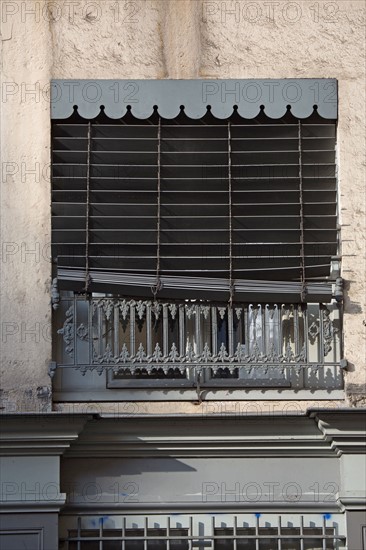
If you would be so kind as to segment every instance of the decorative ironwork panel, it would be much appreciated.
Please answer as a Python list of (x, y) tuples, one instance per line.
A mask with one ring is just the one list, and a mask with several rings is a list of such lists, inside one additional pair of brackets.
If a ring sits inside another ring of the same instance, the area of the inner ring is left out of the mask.
[(342, 380), (339, 364), (341, 358), (340, 335), (341, 334), (339, 304), (251, 304), (215, 304), (202, 301), (164, 302), (95, 295), (87, 296), (76, 295), (72, 298), (61, 298), (61, 306), (56, 314), (60, 318), (58, 333), (64, 345), (59, 345), (57, 363), (61, 366), (73, 366), (84, 374), (93, 369), (101, 374), (106, 370), (112, 371), (114, 378), (155, 380), (160, 379), (195, 380), (201, 384), (240, 383), (254, 384), (260, 380), (268, 386), (285, 384), (294, 388), (323, 388), (340, 387)]

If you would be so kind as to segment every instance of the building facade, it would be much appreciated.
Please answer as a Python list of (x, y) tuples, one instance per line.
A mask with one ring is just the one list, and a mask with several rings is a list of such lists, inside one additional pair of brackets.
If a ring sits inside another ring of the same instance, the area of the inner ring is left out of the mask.
[(1, 532), (3, 548), (289, 548), (366, 548), (365, 421), (366, 366), (365, 325), (365, 8), (363, 2), (209, 2), (199, 0), (49, 3), (37, 0), (2, 2), (2, 349), (3, 464)]

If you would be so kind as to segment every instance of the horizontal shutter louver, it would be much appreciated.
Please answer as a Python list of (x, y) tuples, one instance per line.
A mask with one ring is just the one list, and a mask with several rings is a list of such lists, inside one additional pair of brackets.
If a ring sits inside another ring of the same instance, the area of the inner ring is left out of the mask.
[[(337, 223), (335, 155), (335, 121), (322, 119), (316, 113), (301, 122), (302, 190), (300, 194), (298, 121), (288, 113), (283, 119), (273, 120), (262, 114), (248, 121), (235, 114), (230, 119), (230, 145), (228, 135), (228, 121), (216, 119), (208, 113), (203, 119), (191, 120), (182, 113), (174, 120), (161, 120), (160, 155), (158, 135), (159, 118), (156, 112), (150, 119), (141, 121), (128, 114), (122, 119), (112, 120), (102, 114), (91, 123), (89, 182), (88, 188), (88, 122), (74, 115), (67, 120), (53, 122), (52, 230), (53, 258), (57, 261), (58, 275), (68, 288), (82, 289), (80, 277), (88, 265), (92, 283), (98, 287), (109, 273), (109, 284), (115, 284), (121, 288), (133, 286), (134, 276), (140, 276), (149, 291), (157, 271), (157, 243), (160, 243), (159, 274), (170, 290), (164, 293), (175, 298), (180, 279), (182, 290), (189, 290), (187, 281), (201, 280), (208, 289), (215, 280), (223, 295), (229, 291), (226, 282), (232, 276), (236, 291), (248, 281), (263, 282), (261, 292), (282, 292), (281, 281), (288, 284), (288, 296), (293, 296), (301, 278), (302, 252), (306, 280), (324, 280), (329, 276), (331, 257), (337, 254)], [(159, 182), (160, 186), (160, 228), (158, 232), (157, 207)], [(328, 282), (323, 288), (323, 295), (330, 295)], [(168, 280), (174, 280), (177, 288), (169, 287)], [(158, 182), (158, 157), (160, 157), (160, 178)], [(231, 177), (229, 182), (229, 153), (231, 165)], [(303, 211), (303, 226), (301, 230), (301, 204)], [(300, 244), (302, 234), (304, 239), (303, 252)], [(85, 207), (89, 191), (89, 207)], [(232, 216), (230, 232), (230, 209)]]

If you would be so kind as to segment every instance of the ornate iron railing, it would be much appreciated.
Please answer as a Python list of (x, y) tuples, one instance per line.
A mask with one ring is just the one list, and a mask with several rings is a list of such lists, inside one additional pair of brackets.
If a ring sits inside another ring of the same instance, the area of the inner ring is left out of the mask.
[(197, 301), (167, 302), (127, 299), (105, 295), (77, 296), (63, 296), (59, 307), (57, 363), (63, 367), (73, 366), (84, 374), (89, 370), (95, 370), (100, 374), (106, 370), (112, 371), (114, 379), (193, 380), (213, 384), (231, 384), (238, 380), (256, 385), (282, 385), (296, 387), (322, 388), (341, 387), (342, 378), (339, 366), (341, 359), (341, 320), (339, 304), (239, 304), (229, 305)]

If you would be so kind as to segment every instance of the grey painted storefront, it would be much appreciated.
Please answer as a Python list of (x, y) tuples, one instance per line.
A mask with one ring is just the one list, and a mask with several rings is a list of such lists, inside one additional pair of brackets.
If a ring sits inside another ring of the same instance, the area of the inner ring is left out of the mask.
[[(168, 516), (174, 521), (191, 516), (193, 528), (196, 523), (208, 532), (207, 517), (228, 526), (234, 514), (247, 525), (253, 520), (269, 526), (281, 515), (285, 524), (300, 516), (312, 525), (326, 521), (327, 527), (336, 526), (342, 548), (360, 550), (366, 521), (365, 411), (344, 409), (337, 411), (310, 411), (305, 415), (201, 417), (152, 417), (49, 414), (45, 415), (8, 415), (4, 417), (2, 433), (1, 520), (1, 549), (17, 550), (21, 548), (46, 550), (58, 547), (57, 539), (74, 530), (78, 516), (81, 525), (92, 526), (101, 518), (109, 528), (117, 527), (122, 517), (139, 525), (140, 517), (154, 518), (153, 525), (162, 525)], [(347, 536), (347, 547), (342, 538)]]

